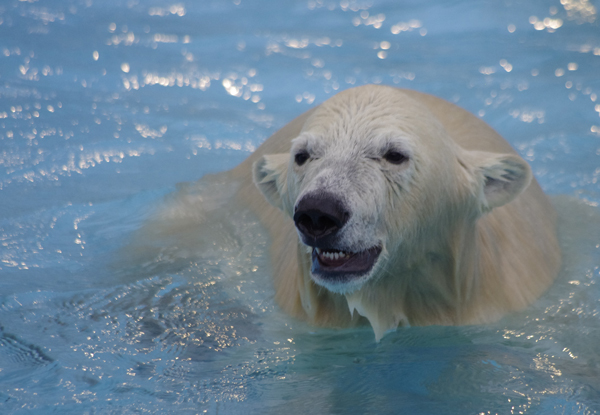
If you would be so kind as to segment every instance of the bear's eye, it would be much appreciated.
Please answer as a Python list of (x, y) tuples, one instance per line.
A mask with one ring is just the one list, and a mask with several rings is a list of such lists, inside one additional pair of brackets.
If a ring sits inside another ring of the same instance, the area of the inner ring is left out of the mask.
[(303, 150), (295, 154), (295, 163), (299, 166), (303, 165), (310, 157), (309, 153), (305, 150)]
[(386, 161), (392, 164), (399, 165), (403, 163), (408, 160), (408, 157), (403, 154), (402, 153), (395, 150), (388, 150), (383, 157)]

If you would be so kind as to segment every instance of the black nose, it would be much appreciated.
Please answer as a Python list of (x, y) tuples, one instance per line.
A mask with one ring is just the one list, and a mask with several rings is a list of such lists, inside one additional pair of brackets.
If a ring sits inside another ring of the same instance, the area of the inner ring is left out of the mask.
[(340, 199), (333, 195), (324, 193), (318, 194), (310, 194), (303, 197), (296, 206), (295, 213), (293, 219), (298, 230), (313, 243), (318, 239), (333, 235), (343, 227), (348, 220), (350, 215), (344, 204)]

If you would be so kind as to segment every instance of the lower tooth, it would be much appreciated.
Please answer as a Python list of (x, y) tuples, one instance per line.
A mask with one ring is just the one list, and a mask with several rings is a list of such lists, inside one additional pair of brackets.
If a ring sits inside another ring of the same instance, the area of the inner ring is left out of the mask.
[(315, 252), (322, 257), (328, 259), (333, 260), (344, 259), (350, 255), (351, 254), (347, 253), (341, 251), (337, 252), (332, 252), (324, 251), (318, 248), (314, 248)]

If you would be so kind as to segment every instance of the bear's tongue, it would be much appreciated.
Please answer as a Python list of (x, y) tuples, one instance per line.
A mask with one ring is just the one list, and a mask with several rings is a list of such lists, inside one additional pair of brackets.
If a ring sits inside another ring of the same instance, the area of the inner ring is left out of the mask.
[(354, 253), (331, 249), (326, 250), (317, 248), (313, 248), (312, 255), (312, 267), (311, 271), (324, 277), (340, 277), (343, 275), (350, 276), (351, 273), (356, 275), (367, 273), (372, 267), (376, 261), (381, 251), (381, 247), (374, 247), (363, 251)]

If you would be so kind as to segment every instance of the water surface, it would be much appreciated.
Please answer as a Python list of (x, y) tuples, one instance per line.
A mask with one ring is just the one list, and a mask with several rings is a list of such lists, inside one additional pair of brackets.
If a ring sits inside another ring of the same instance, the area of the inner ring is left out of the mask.
[[(3, 414), (222, 413), (596, 414), (600, 412), (600, 188), (600, 31), (596, 0), (483, 1), (307, 0), (299, 1), (256, 0), (149, 1), (127, 0), (7, 0), (0, 4), (0, 410)], [(209, 231), (220, 237), (217, 245), (205, 246), (200, 235), (191, 235), (187, 251), (158, 246), (159, 256), (147, 261), (119, 262), (132, 235), (176, 186), (237, 165), (275, 131), (296, 116), (343, 89), (368, 83), (395, 85), (435, 94), (468, 109), (496, 128), (529, 161), (544, 190), (554, 196), (560, 215), (565, 267), (554, 287), (531, 308), (487, 326), (410, 328), (392, 333), (376, 345), (371, 329), (320, 330), (285, 316), (274, 304), (267, 257), (268, 240), (251, 214), (223, 211), (226, 220)]]

